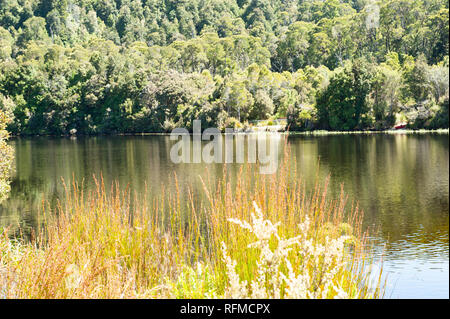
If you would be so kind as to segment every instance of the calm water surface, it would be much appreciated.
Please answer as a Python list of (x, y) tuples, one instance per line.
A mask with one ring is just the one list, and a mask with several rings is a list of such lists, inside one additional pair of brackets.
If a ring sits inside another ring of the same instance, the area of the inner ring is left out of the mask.
[[(333, 194), (339, 194), (342, 182), (350, 200), (358, 200), (359, 205), (364, 211), (364, 223), (379, 230), (374, 237), (377, 253), (384, 247), (384, 271), (389, 275), (387, 298), (449, 298), (449, 134), (399, 134), (393, 135), (377, 134), (373, 135), (344, 135), (288, 138), (298, 170), (307, 184), (312, 185), (316, 175), (323, 178), (331, 174), (330, 189)], [(213, 178), (220, 178), (223, 171), (220, 164), (172, 164), (169, 155), (172, 143), (167, 136), (128, 137), (54, 138), (13, 139), (9, 143), (15, 148), (16, 160), (10, 199), (0, 206), (0, 225), (12, 225), (26, 230), (34, 227), (43, 200), (54, 201), (63, 195), (62, 179), (69, 180), (74, 176), (76, 180), (86, 179), (86, 188), (92, 187), (92, 175), (102, 174), (106, 182), (116, 180), (138, 192), (149, 185), (156, 194), (162, 185), (169, 185), (174, 171), (181, 183), (192, 183), (200, 189), (200, 176), (207, 174)], [(233, 164), (230, 169), (234, 172), (238, 172), (240, 164)]]

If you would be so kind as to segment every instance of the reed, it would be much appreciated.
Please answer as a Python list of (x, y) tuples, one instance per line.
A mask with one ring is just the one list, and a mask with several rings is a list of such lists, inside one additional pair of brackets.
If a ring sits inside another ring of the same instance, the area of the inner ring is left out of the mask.
[(175, 191), (163, 191), (157, 198), (143, 194), (135, 195), (128, 189), (115, 184), (107, 190), (102, 180), (95, 180), (95, 191), (83, 192), (84, 186), (73, 182), (66, 187), (66, 195), (56, 207), (44, 207), (41, 216), (42, 227), (37, 230), (33, 240), (26, 242), (10, 237), (6, 228), (0, 238), (0, 298), (7, 298), (263, 298), (382, 298), (383, 288), (381, 281), (371, 285), (369, 278), (374, 275), (366, 271), (371, 257), (367, 245), (367, 234), (362, 228), (362, 216), (357, 207), (348, 207), (345, 193), (335, 199), (329, 198), (327, 191), (328, 181), (318, 182), (308, 191), (296, 172), (287, 148), (286, 153), (277, 173), (271, 176), (260, 175), (244, 165), (236, 178), (224, 168), (223, 178), (218, 182), (205, 177), (202, 193), (196, 193), (192, 187), (181, 187), (175, 175), (173, 181)]

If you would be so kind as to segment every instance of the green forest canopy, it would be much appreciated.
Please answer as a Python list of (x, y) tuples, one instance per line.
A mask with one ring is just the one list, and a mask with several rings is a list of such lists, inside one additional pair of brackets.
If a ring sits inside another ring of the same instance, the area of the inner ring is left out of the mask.
[(447, 0), (134, 0), (0, 0), (0, 110), (14, 118), (8, 128), (14, 134), (71, 134), (164, 132), (179, 126), (190, 128), (193, 119), (201, 119), (203, 126), (242, 127), (255, 120), (287, 118), (290, 130), (330, 129), (334, 130), (385, 129), (403, 121), (413, 128), (435, 128), (448, 127), (449, 64), (449, 13)]

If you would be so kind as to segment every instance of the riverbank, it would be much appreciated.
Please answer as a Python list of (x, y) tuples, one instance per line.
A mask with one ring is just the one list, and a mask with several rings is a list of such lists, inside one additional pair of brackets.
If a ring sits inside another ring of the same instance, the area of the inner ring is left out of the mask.
[[(277, 133), (290, 136), (300, 136), (307, 135), (314, 136), (337, 135), (354, 135), (361, 134), (365, 135), (374, 134), (430, 134), (428, 133), (437, 134), (449, 134), (449, 129), (435, 129), (437, 130), (421, 129), (416, 130), (410, 129), (400, 129), (396, 130), (392, 129), (386, 130), (376, 130), (354, 131), (331, 131), (323, 130), (301, 131), (282, 131), (275, 129), (260, 128), (258, 130), (238, 131), (237, 133), (255, 134), (260, 133)], [(168, 136), (172, 133), (159, 133), (157, 132), (153, 133), (147, 132), (149, 133), (114, 133), (108, 134), (86, 135), (60, 135), (62, 136), (54, 135), (11, 135), (11, 138), (30, 137), (70, 137), (74, 138), (79, 137), (102, 136)]]
[(437, 134), (449, 134), (449, 129), (438, 129), (434, 130), (422, 129), (417, 130), (407, 129), (399, 129), (397, 130), (391, 129), (387, 130), (369, 131), (332, 131), (320, 130), (300, 132), (287, 132), (288, 134), (293, 136), (298, 135), (316, 135), (314, 136), (323, 135), (342, 135), (363, 134), (367, 135), (372, 134), (426, 134), (430, 133)]

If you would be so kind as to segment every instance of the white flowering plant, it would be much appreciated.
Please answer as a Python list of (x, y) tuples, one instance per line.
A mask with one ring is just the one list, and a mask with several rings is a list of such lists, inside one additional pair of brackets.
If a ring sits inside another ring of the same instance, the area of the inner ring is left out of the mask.
[[(273, 223), (264, 217), (260, 208), (253, 202), (255, 213), (251, 213), (251, 223), (232, 218), (228, 221), (237, 225), (255, 236), (256, 241), (248, 245), (247, 249), (255, 249), (259, 252), (253, 277), (251, 281), (241, 280), (236, 270), (237, 261), (232, 259), (228, 253), (226, 245), (222, 242), (223, 260), (226, 265), (226, 270), (228, 279), (225, 291), (225, 297), (230, 298), (294, 298), (298, 299), (311, 298), (347, 298), (358, 297), (358, 276), (352, 274), (351, 267), (352, 259), (348, 250), (346, 250), (347, 243), (353, 243), (355, 239), (350, 235), (340, 235), (336, 238), (325, 237), (323, 243), (312, 238), (310, 230), (311, 224), (309, 216), (305, 216), (304, 221), (298, 225), (298, 236), (286, 238), (279, 235), (280, 223)], [(337, 228), (344, 228), (347, 233), (352, 230), (345, 225)]]

